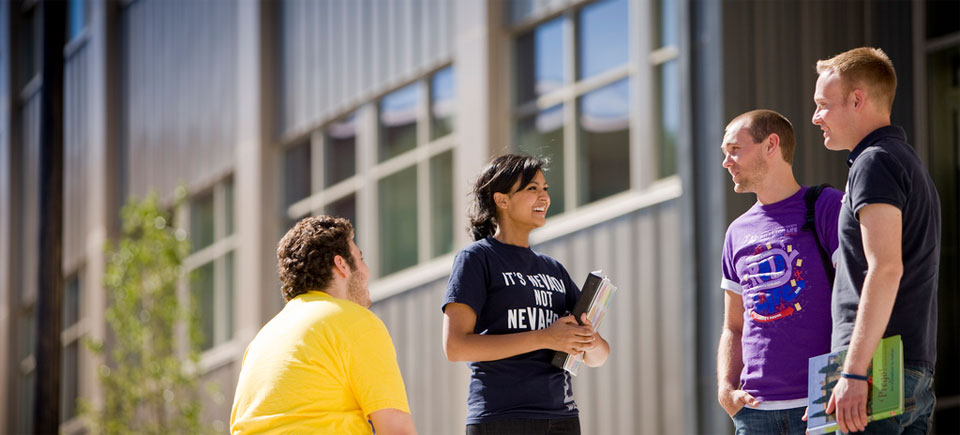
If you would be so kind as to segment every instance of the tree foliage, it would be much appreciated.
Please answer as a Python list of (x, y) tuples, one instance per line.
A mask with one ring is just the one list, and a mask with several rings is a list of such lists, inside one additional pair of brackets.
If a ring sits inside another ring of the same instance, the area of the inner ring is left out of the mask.
[[(105, 319), (109, 328), (107, 344), (88, 341), (88, 347), (107, 361), (99, 367), (99, 379), (105, 396), (102, 409), (94, 409), (86, 403), (83, 408), (94, 433), (114, 434), (121, 433), (165, 434), (170, 433), (198, 433), (205, 430), (200, 421), (201, 399), (197, 388), (200, 333), (196, 315), (177, 293), (178, 283), (182, 275), (182, 262), (190, 250), (184, 231), (172, 227), (170, 216), (161, 209), (154, 193), (142, 201), (132, 199), (122, 208), (123, 233), (116, 245), (108, 244), (106, 248), (107, 263), (104, 279), (108, 302)], [(186, 328), (187, 334), (177, 334)]]

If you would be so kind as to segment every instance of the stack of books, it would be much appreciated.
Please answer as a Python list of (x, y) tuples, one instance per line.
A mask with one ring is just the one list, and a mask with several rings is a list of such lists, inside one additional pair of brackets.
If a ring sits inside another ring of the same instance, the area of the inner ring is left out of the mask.
[[(581, 295), (572, 313), (580, 324), (581, 314), (586, 313), (588, 319), (593, 326), (595, 330), (599, 327), (609, 307), (610, 302), (617, 288), (600, 270), (589, 273), (581, 292)], [(573, 355), (558, 350), (553, 359), (552, 364), (557, 367), (562, 368), (573, 375), (578, 375), (584, 356), (583, 352)]]

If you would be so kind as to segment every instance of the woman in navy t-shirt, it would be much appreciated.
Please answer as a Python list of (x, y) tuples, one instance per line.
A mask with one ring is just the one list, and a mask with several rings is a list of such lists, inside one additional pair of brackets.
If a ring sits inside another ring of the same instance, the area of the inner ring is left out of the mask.
[(474, 186), (475, 205), (471, 217), (471, 232), (475, 241), (456, 256), (443, 304), (444, 318), (443, 333), (444, 349), (449, 361), (466, 361), (471, 369), (466, 434), (580, 434), (578, 410), (573, 398), (570, 374), (550, 364), (555, 350), (573, 353), (586, 352), (584, 362), (595, 367), (603, 364), (609, 355), (609, 345), (583, 316), (581, 326), (570, 314), (581, 292), (561, 264), (552, 258), (529, 248), (529, 232), (543, 225), (550, 200), (542, 169), (545, 163), (542, 159), (510, 153), (497, 158), (484, 168)]

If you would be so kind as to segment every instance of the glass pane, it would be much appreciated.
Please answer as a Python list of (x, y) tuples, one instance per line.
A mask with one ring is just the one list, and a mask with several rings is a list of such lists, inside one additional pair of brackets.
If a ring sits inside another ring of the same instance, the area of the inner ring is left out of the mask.
[(199, 250), (213, 243), (214, 239), (214, 207), (213, 192), (207, 192), (194, 197), (190, 202), (190, 232), (193, 252)]
[(343, 119), (332, 123), (327, 130), (326, 148), (324, 152), (324, 187), (329, 187), (352, 176), (356, 173), (356, 130), (355, 115), (352, 114)]
[(201, 350), (205, 350), (213, 347), (214, 329), (214, 263), (210, 262), (194, 270), (192, 280), (192, 291), (194, 302), (198, 305), (195, 314), (199, 317), (200, 334), (203, 336), (200, 342)]
[(21, 313), (20, 317), (19, 332), (20, 350), (19, 359), (23, 359), (30, 355), (34, 354), (36, 346), (37, 324), (33, 309), (31, 309)]
[(87, 15), (86, 6), (87, 0), (70, 0), (69, 5), (68, 41), (73, 39), (75, 37), (82, 31), (86, 24), (86, 13)]
[(232, 251), (226, 255), (225, 262), (225, 278), (226, 278), (224, 307), (226, 311), (226, 324), (225, 339), (230, 340), (234, 337), (235, 319), (235, 253)]
[(629, 181), (629, 81), (624, 79), (584, 95), (579, 102), (579, 157), (578, 161), (579, 177), (579, 204), (588, 203), (628, 189)]
[(454, 238), (453, 217), (453, 196), (454, 192), (453, 163), (453, 151), (447, 151), (431, 159), (430, 164), (432, 235), (431, 257), (435, 257), (452, 251)]
[(673, 60), (658, 67), (660, 84), (659, 106), (660, 110), (659, 141), (659, 177), (664, 177), (675, 174), (677, 170), (676, 153), (676, 145), (680, 127), (680, 92), (678, 76), (678, 62)]
[(417, 168), (414, 166), (379, 180), (379, 199), (380, 277), (417, 264), (418, 258), (417, 202)]
[(606, 0), (589, 5), (580, 11), (579, 52), (578, 78), (583, 79), (591, 77), (627, 63), (628, 59), (628, 4), (626, 0)]
[(311, 153), (309, 141), (305, 141), (285, 149), (284, 158), (284, 209), (294, 203), (309, 196), (311, 192)]
[(414, 149), (417, 144), (417, 105), (419, 104), (420, 92), (419, 81), (398, 90), (384, 97), (380, 105), (380, 120), (381, 132), (378, 161), (382, 162), (410, 150)]
[(453, 132), (454, 125), (455, 103), (455, 79), (453, 67), (448, 67), (436, 73), (433, 77), (431, 83), (431, 119), (432, 125), (431, 140), (444, 136)]
[(551, 216), (565, 211), (564, 192), (564, 149), (563, 126), (564, 111), (562, 104), (547, 109), (535, 115), (519, 119), (517, 127), (517, 147), (519, 151), (532, 155), (549, 158), (549, 164), (545, 176), (548, 182), (551, 201), (547, 216)]
[(563, 65), (564, 61), (563, 38), (563, 18), (557, 18), (539, 26), (531, 32), (519, 37), (517, 41), (516, 56), (516, 73), (518, 102), (523, 103), (560, 88), (563, 84)]
[(926, 16), (926, 28), (927, 38), (931, 39), (943, 36), (960, 31), (960, 1), (952, 0), (940, 0), (938, 1), (929, 1), (925, 2)]
[(80, 284), (79, 275), (76, 274), (64, 280), (64, 284), (62, 298), (62, 308), (61, 327), (65, 329), (75, 324), (79, 319), (80, 289)]
[(61, 400), (60, 404), (61, 422), (65, 422), (76, 416), (76, 400), (78, 396), (78, 341), (75, 341), (63, 348), (61, 364), (61, 389), (60, 394)]
[(225, 187), (225, 214), (226, 212), (225, 221), (225, 235), (229, 236), (233, 234), (235, 230), (235, 210), (234, 187), (233, 179), (227, 179)]
[(674, 0), (659, 0), (660, 23), (659, 47), (662, 47), (677, 44), (678, 23), (677, 10), (677, 2)]
[(16, 432), (25, 433), (33, 433), (33, 411), (35, 395), (36, 381), (36, 372), (32, 371), (27, 374), (20, 377), (21, 381), (19, 391), (19, 402), (18, 406), (19, 410), (19, 424)]
[(39, 7), (34, 6), (23, 15), (19, 30), (20, 34), (18, 38), (20, 46), (19, 54), (20, 58), (18, 79), (20, 88), (24, 86), (40, 71), (41, 57), (40, 49), (41, 37), (41, 27)]
[(356, 213), (356, 194), (351, 194), (340, 199), (328, 204), (324, 209), (324, 213), (328, 215), (342, 217), (348, 219), (354, 225), (355, 239), (355, 243), (359, 238), (360, 230), (357, 224)]

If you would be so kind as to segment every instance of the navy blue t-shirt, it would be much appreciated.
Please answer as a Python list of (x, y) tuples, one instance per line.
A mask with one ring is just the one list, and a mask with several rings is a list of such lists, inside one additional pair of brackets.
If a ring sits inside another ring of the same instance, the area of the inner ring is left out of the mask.
[(903, 128), (891, 125), (877, 129), (862, 140), (850, 154), (847, 162), (850, 167), (838, 225), (840, 246), (832, 302), (833, 327), (832, 346), (835, 349), (850, 342), (868, 264), (864, 252), (858, 212), (866, 205), (880, 203), (893, 205), (902, 212), (902, 237), (901, 241), (903, 272), (889, 322), (883, 336), (902, 335), (905, 364), (933, 369), (936, 361), (937, 295), (941, 232), (941, 217), (939, 196), (933, 181), (913, 148), (907, 144)]
[[(477, 315), (475, 334), (508, 334), (543, 329), (572, 310), (581, 292), (561, 264), (554, 259), (530, 249), (502, 243), (489, 236), (473, 243), (457, 254), (442, 306), (455, 302), (470, 306)], [(466, 424), (472, 424), (508, 418), (525, 418), (542, 419), (574, 417), (579, 413), (573, 398), (570, 374), (551, 365), (554, 350), (542, 349), (500, 360), (468, 363), (471, 373)]]

